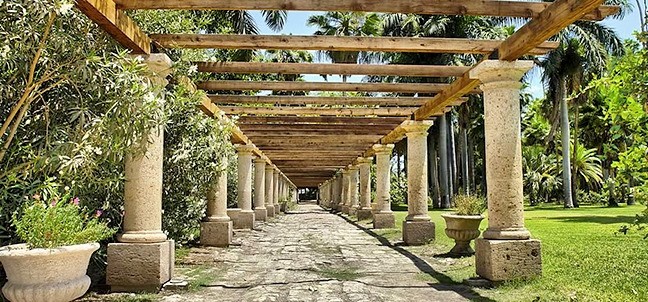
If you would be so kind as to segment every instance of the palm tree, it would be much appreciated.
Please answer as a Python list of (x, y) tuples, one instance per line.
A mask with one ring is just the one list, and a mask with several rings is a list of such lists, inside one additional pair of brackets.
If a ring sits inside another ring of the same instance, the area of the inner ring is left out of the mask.
[(558, 170), (556, 165), (557, 159), (556, 154), (546, 154), (544, 148), (540, 146), (529, 146), (523, 148), (524, 188), (529, 197), (530, 204), (535, 205), (543, 201), (547, 202), (552, 191), (560, 186), (561, 179), (558, 174)]
[[(319, 35), (348, 36), (373, 36), (380, 35), (380, 25), (382, 21), (381, 16), (375, 13), (345, 12), (328, 12), (321, 15), (311, 15), (307, 21), (307, 25), (319, 28), (314, 34)], [(340, 63), (353, 64), (371, 62), (376, 60), (375, 54), (364, 52), (334, 51), (319, 51), (320, 58), (328, 58), (334, 63)], [(342, 75), (343, 82), (346, 82), (348, 76)]]
[(581, 144), (572, 144), (574, 175), (574, 185), (577, 190), (581, 184), (587, 185), (588, 189), (592, 189), (600, 187), (603, 182), (602, 173), (601, 159), (596, 155), (597, 149), (593, 148), (591, 149), (587, 149)]

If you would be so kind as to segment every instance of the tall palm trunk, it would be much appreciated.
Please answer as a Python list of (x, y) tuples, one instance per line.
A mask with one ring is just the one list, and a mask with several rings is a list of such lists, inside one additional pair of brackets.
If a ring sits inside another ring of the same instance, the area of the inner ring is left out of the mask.
[(446, 113), (439, 118), (439, 159), (440, 163), (439, 168), (440, 196), (441, 194), (441, 208), (450, 208), (450, 201), (449, 197), (450, 193), (448, 181), (449, 181), (448, 160), (448, 134)]
[(448, 162), (449, 166), (448, 170), (450, 174), (449, 175), (449, 191), (450, 203), (453, 204), (453, 197), (457, 190), (457, 172), (456, 157), (457, 153), (456, 150), (456, 146), (454, 136), (454, 125), (452, 121), (452, 110), (448, 114), (447, 123), (448, 121), (448, 156), (449, 160)]
[(570, 132), (567, 100), (565, 96), (566, 87), (565, 86), (565, 80), (562, 78), (560, 86), (559, 98), (561, 103), (561, 130), (562, 158), (563, 156), (562, 165), (562, 171), (564, 195), (564, 208), (573, 208), (572, 193), (571, 165), (570, 160)]
[(460, 126), (459, 135), (460, 163), (461, 163), (461, 176), (463, 192), (464, 194), (469, 195), (470, 193), (470, 183), (468, 173), (469, 175), (468, 158), (468, 153), (467, 130), (467, 120), (468, 110), (467, 103), (465, 103), (460, 107), (459, 114), (459, 128)]
[(430, 190), (429, 194), (433, 204), (433, 208), (440, 208), (440, 195), (438, 177), (438, 163), (437, 156), (436, 143), (435, 139), (438, 134), (438, 126), (432, 126), (428, 135), (427, 145), (428, 147), (428, 185)]

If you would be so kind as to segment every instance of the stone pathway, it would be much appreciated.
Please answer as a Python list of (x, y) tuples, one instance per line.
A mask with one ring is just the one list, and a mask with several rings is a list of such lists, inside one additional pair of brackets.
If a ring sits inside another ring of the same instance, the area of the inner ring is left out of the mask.
[(179, 275), (201, 279), (193, 282), (201, 284), (197, 290), (184, 292), (168, 293), (162, 297), (162, 301), (352, 301), (442, 301), (447, 302), (472, 300), (479, 297), (468, 287), (460, 285), (444, 285), (437, 282), (423, 267), (430, 268), (425, 261), (400, 249), (384, 245), (378, 239), (339, 216), (326, 212), (316, 204), (299, 205), (297, 210), (281, 216), (268, 223), (259, 223), (256, 230), (236, 231), (235, 245), (226, 249), (216, 248), (193, 248), (178, 270)]

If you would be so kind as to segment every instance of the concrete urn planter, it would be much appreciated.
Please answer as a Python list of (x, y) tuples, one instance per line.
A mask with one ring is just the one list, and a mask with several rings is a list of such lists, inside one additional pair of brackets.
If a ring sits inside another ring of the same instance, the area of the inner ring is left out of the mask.
[(481, 215), (467, 215), (443, 214), (442, 216), (446, 223), (446, 227), (445, 232), (447, 236), (455, 240), (455, 245), (448, 254), (448, 255), (456, 257), (470, 256), (475, 253), (470, 244), (471, 240), (478, 238), (480, 234), (479, 226), (484, 217)]
[(0, 259), (6, 271), (8, 281), (2, 289), (3, 294), (11, 302), (64, 302), (71, 301), (84, 295), (91, 283), (90, 279), (86, 274), (91, 255), (100, 247), (98, 243), (85, 244), (66, 246), (50, 249), (28, 249), (25, 244), (12, 245), (0, 248)]

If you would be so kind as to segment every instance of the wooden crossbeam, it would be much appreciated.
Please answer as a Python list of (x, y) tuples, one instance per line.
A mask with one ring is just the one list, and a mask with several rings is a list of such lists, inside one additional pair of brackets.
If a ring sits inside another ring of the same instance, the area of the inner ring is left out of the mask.
[(416, 108), (408, 107), (401, 108), (397, 107), (365, 108), (337, 108), (315, 107), (251, 107), (229, 106), (219, 106), (220, 109), (227, 114), (240, 115), (244, 114), (249, 115), (287, 115), (291, 116), (298, 115), (340, 116), (410, 116)]
[(76, 7), (100, 27), (120, 44), (124, 47), (132, 51), (133, 54), (150, 54), (151, 50), (151, 40), (124, 11), (118, 9), (116, 3), (111, 0), (76, 0)]
[(393, 64), (381, 65), (359, 64), (330, 64), (308, 63), (280, 63), (258, 62), (195, 62), (199, 72), (223, 73), (252, 74), (258, 73), (263, 74), (304, 74), (327, 75), (365, 75), (386, 76), (431, 77), (451, 77), (460, 76), (470, 68), (463, 66), (421, 65), (397, 65)]
[(376, 135), (385, 134), (389, 132), (389, 130), (384, 130), (378, 131), (374, 129), (365, 127), (365, 129), (335, 130), (304, 130), (282, 131), (270, 131), (256, 130), (244, 131), (247, 136), (251, 138), (257, 137), (272, 136), (277, 136), (286, 138), (301, 137), (321, 137), (345, 135)]
[[(284, 49), (293, 50), (360, 51), (385, 52), (447, 53), (489, 54), (496, 50), (502, 41), (496, 40), (478, 40), (458, 38), (427, 38), (405, 37), (368, 37), (346, 36), (304, 36), (282, 35), (231, 35), (209, 34), (156, 34), (150, 36), (156, 43), (165, 48), (214, 49), (263, 49), (280, 50)], [(558, 47), (558, 42), (547, 41), (528, 51), (529, 55), (541, 55)]]
[[(463, 15), (537, 18), (549, 3), (540, 2), (469, 0), (438, 1), (422, 0), (379, 1), (373, 0), (350, 0), (336, 1), (322, 0), (316, 1), (310, 0), (194, 0), (115, 0), (122, 9), (174, 9), (197, 10), (281, 10), (304, 11), (347, 11), (370, 12), (399, 13), (409, 13), (429, 15)], [(607, 16), (617, 13), (619, 7), (607, 6), (602, 6), (594, 12), (584, 15), (582, 20), (601, 20)]]
[(395, 127), (401, 123), (406, 118), (400, 117), (343, 117), (321, 116), (286, 117), (288, 116), (276, 117), (241, 116), (238, 120), (238, 124), (271, 124), (282, 125), (289, 124), (294, 125), (298, 124), (311, 125), (318, 125), (322, 124), (329, 125), (337, 124), (348, 125), (364, 125), (368, 127), (375, 125), (392, 125)]
[(464, 95), (478, 87), (480, 83), (480, 80), (471, 79), (467, 73), (461, 77), (457, 79), (445, 90), (438, 94), (425, 104), (415, 111), (414, 116), (414, 120), (424, 120), (432, 116), (439, 116), (445, 113), (446, 107), (448, 107), (457, 104), (456, 101), (461, 99)]
[(419, 107), (432, 99), (428, 97), (326, 97), (304, 96), (258, 96), (236, 95), (209, 95), (210, 99), (216, 104), (265, 104), (288, 105), (354, 105), (377, 106), (399, 106), (403, 107), (410, 106), (414, 106)]
[[(320, 143), (316, 148), (320, 151), (327, 151), (331, 152), (346, 151), (350, 150), (356, 152), (353, 154), (362, 154), (365, 149), (372, 145), (372, 143), (359, 144), (355, 145), (333, 145), (329, 143)], [(263, 145), (259, 144), (259, 148), (263, 150), (264, 153), (268, 153), (271, 151), (300, 151), (312, 149), (315, 147), (312, 145), (302, 145), (296, 144), (288, 146), (279, 146), (271, 144)]]
[(552, 3), (534, 19), (530, 21), (518, 30), (501, 44), (499, 48), (499, 56), (501, 60), (512, 61), (516, 60), (521, 57), (528, 51), (543, 41), (553, 36), (561, 30), (580, 18), (594, 10), (605, 1), (603, 0), (557, 0)]
[[(247, 133), (250, 131), (267, 131), (271, 132), (282, 131), (311, 131), (334, 132), (348, 130), (348, 131), (367, 130), (367, 126), (362, 124), (288, 124), (254, 124), (240, 123), (239, 126), (243, 131)], [(379, 131), (389, 131), (393, 129), (392, 124), (380, 124), (376, 125), (374, 124), (368, 129), (371, 130), (375, 129)], [(240, 119), (247, 118), (249, 117), (240, 117)]]
[[(367, 92), (382, 92), (405, 93), (438, 93), (447, 88), (449, 84), (429, 83), (348, 83), (326, 82), (275, 81), (274, 81), (209, 81), (196, 83), (198, 88), (208, 91), (306, 91), (344, 91)], [(470, 93), (481, 93), (477, 88)]]
[(382, 137), (382, 135), (374, 133), (364, 134), (334, 134), (330, 133), (326, 134), (317, 133), (305, 134), (301, 134), (288, 137), (284, 135), (275, 133), (265, 133), (258, 135), (246, 133), (250, 139), (256, 140), (259, 139), (271, 139), (278, 140), (285, 139), (286, 141), (293, 140), (303, 140), (307, 141), (314, 140), (329, 140), (333, 139), (348, 142), (357, 142), (367, 140), (371, 141)]

